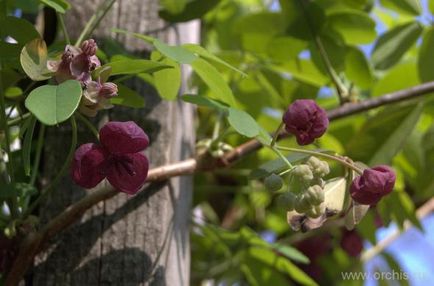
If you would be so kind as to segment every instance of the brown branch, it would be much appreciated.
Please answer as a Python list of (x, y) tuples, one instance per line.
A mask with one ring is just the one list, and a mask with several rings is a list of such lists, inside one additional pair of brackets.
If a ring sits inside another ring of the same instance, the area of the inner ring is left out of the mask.
[[(33, 261), (33, 257), (40, 251), (44, 243), (56, 234), (69, 226), (81, 217), (84, 212), (99, 202), (111, 198), (119, 193), (107, 184), (102, 184), (85, 197), (73, 204), (53, 219), (40, 231), (27, 236), (21, 245), (19, 254), (12, 267), (6, 281), (7, 286), (12, 286), (17, 285), (19, 281)], [(216, 162), (205, 162), (206, 164), (201, 164), (200, 159), (194, 158), (168, 165), (151, 169), (148, 175), (147, 181), (151, 182), (165, 180), (176, 176), (192, 174), (200, 171), (211, 170), (214, 168), (226, 167), (233, 164), (242, 158), (260, 149), (262, 145), (258, 140), (252, 139), (240, 145), (226, 154)], [(387, 94), (383, 96), (366, 100), (358, 103), (348, 103), (340, 107), (327, 112), (328, 116), (331, 121), (382, 106), (398, 102), (412, 99), (429, 93), (434, 91), (434, 82), (429, 82), (411, 88)], [(285, 134), (280, 134), (279, 139), (288, 136)]]

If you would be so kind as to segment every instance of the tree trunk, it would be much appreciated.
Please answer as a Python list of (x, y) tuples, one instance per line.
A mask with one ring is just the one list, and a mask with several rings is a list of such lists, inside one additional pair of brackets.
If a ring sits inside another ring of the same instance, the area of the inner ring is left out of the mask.
[[(192, 187), (190, 177), (181, 177), (162, 183), (149, 185), (145, 190), (132, 197), (121, 194), (92, 208), (73, 226), (50, 242), (49, 248), (36, 259), (34, 269), (26, 281), (39, 285), (188, 285), (190, 268), (189, 229), (190, 208)], [(146, 108), (138, 110), (116, 107), (109, 112), (110, 120), (134, 120), (150, 135), (151, 145), (146, 151), (151, 167), (154, 167), (181, 160), (191, 156), (194, 139), (193, 112), (191, 107), (180, 102), (162, 102), (154, 90), (140, 81), (130, 81), (131, 86), (145, 96)], [(94, 34), (97, 40), (106, 37), (112, 37), (122, 43), (127, 50), (136, 54), (146, 54), (146, 47), (141, 40), (111, 32), (112, 27), (140, 33), (157, 30), (165, 25), (158, 17), (158, 0), (118, 0)], [(64, 128), (60, 132), (50, 128), (45, 147), (44, 178), (52, 177), (64, 158), (71, 134), (66, 123)], [(92, 190), (84, 190), (74, 186), (69, 177), (65, 178), (58, 190), (54, 192), (52, 198), (41, 210), (41, 217), (45, 220), (60, 212), (67, 205), (79, 199)], [(76, 38), (97, 7), (101, 0), (69, 0), (74, 9), (67, 14), (66, 23), (72, 38)], [(191, 23), (166, 29), (152, 35), (170, 43), (183, 42), (196, 42), (199, 35), (198, 23)], [(79, 141), (83, 143), (95, 140), (83, 130), (79, 134)]]

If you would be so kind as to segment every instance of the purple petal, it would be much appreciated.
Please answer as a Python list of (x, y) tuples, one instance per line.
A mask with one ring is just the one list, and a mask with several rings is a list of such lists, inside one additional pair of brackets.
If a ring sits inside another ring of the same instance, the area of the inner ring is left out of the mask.
[(100, 140), (103, 146), (107, 148), (110, 153), (115, 154), (121, 154), (136, 153), (145, 149), (149, 144), (149, 139), (145, 132), (133, 121), (124, 122), (120, 122), (112, 121), (104, 125), (99, 132), (100, 136)]
[(135, 194), (144, 184), (147, 177), (149, 166), (148, 160), (146, 156), (141, 153), (137, 153), (133, 154), (127, 154), (116, 157), (112, 159), (108, 168), (107, 173), (107, 178), (111, 185), (119, 191), (124, 192), (130, 194)]
[(93, 188), (105, 178), (104, 172), (103, 172), (108, 154), (103, 147), (92, 143), (88, 143), (80, 146), (75, 152), (71, 168), (72, 178), (76, 184), (82, 187), (87, 188)]

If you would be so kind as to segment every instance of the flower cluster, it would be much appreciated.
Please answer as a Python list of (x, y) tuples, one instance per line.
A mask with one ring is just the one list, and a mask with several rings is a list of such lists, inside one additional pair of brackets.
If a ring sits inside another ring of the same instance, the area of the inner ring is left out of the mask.
[(306, 99), (301, 99), (299, 100), (295, 100), (288, 108), (283, 117), (283, 122), (284, 122), (286, 131), (294, 135), (299, 145), (307, 145), (312, 143), (317, 138), (321, 137), (325, 132), (328, 126), (329, 122), (326, 112), (312, 100)]
[(99, 132), (101, 145), (92, 143), (88, 143), (80, 146), (75, 153), (72, 165), (72, 177), (75, 183), (84, 188), (93, 188), (106, 177), (110, 184), (118, 190), (130, 194), (135, 194), (144, 184), (147, 177), (149, 166), (147, 157), (141, 153), (149, 144), (149, 139), (145, 132), (132, 121), (124, 122), (116, 122), (112, 121), (104, 125)]
[(375, 167), (366, 169), (364, 170), (362, 175), (355, 178), (352, 183), (350, 188), (350, 192), (352, 199), (358, 203), (367, 205), (371, 205), (375, 204), (384, 196), (392, 192), (395, 183), (396, 177), (395, 172), (388, 166), (384, 165), (380, 165)]
[(55, 73), (55, 78), (58, 83), (61, 83), (67, 80), (72, 79), (80, 81), (84, 89), (82, 101), (80, 105), (80, 112), (88, 116), (95, 116), (99, 110), (113, 107), (110, 103), (109, 99), (117, 95), (118, 89), (116, 84), (109, 82), (105, 82), (100, 78), (93, 80), (92, 77), (92, 71), (101, 66), (100, 61), (96, 55), (97, 45), (93, 39), (90, 39), (83, 42), (80, 48), (71, 45), (67, 45), (59, 61), (48, 61), (48, 69)]

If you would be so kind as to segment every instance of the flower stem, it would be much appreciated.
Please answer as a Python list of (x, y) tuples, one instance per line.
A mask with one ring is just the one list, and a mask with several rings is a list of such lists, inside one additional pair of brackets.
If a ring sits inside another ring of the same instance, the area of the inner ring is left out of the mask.
[(361, 174), (364, 172), (361, 169), (340, 157), (341, 156), (332, 155), (315, 151), (287, 147), (275, 146), (276, 149), (286, 151), (309, 154), (315, 156), (326, 158), (337, 162), (353, 170), (359, 174)]
[(45, 128), (46, 128), (44, 124), (40, 124), (40, 128), (38, 136), (37, 144), (36, 149), (36, 153), (33, 164), (32, 173), (30, 181), (30, 185), (35, 185), (36, 179), (37, 177), (40, 160), (43, 147), (45, 132)]
[(96, 12), (90, 19), (87, 23), (75, 44), (77, 47), (81, 44), (83, 40), (92, 34), (92, 33), (96, 28), (112, 6), (116, 0), (105, 0), (96, 10)]
[(24, 215), (24, 218), (31, 214), (40, 203), (47, 198), (47, 197), (63, 177), (65, 173), (69, 168), (71, 160), (72, 160), (77, 143), (77, 126), (76, 121), (73, 115), (70, 119), (72, 130), (72, 135), (70, 148), (67, 156), (64, 163), (59, 172), (53, 180), (45, 189), (41, 190), (40, 196), (33, 202)]
[(77, 111), (75, 114), (80, 121), (89, 129), (96, 138), (97, 139), (99, 140), (99, 133), (98, 131), (88, 119), (79, 112)]
[(284, 122), (282, 121), (279, 125), (274, 134), (272, 140), (270, 144), (270, 147), (273, 147), (276, 143), (279, 135), (281, 131), (284, 126)]
[(23, 114), (16, 118), (12, 119), (8, 121), (7, 120), (7, 125), (10, 126), (16, 125), (20, 123), (22, 121), (30, 116), (32, 114), (30, 112)]
[(63, 15), (59, 13), (57, 13), (57, 15), (62, 31), (65, 38), (66, 43), (69, 45), (71, 44), (70, 38), (68, 34), (64, 20)]
[(278, 157), (282, 159), (286, 164), (288, 167), (288, 169), (293, 169), (293, 166), (289, 161), (278, 149), (276, 145), (272, 146), (266, 146), (268, 147), (276, 153)]

